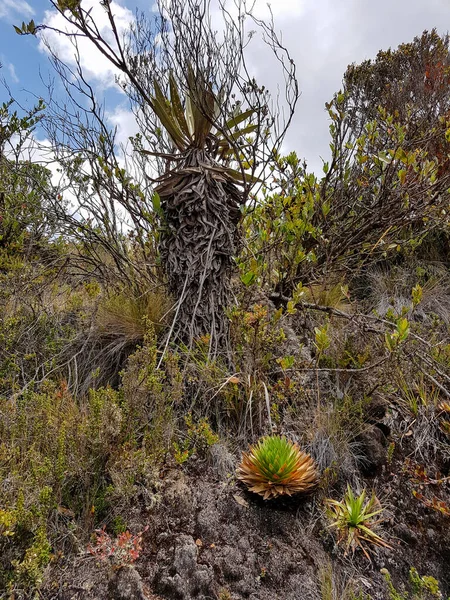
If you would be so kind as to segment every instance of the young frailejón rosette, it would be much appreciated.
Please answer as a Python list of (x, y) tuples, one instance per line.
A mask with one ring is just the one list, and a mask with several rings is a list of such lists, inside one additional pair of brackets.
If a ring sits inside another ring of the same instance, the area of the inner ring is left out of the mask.
[(261, 438), (256, 445), (252, 446), (248, 453), (243, 452), (243, 458), (237, 472), (238, 479), (245, 483), (250, 491), (262, 495), (265, 500), (274, 498), (281, 495), (292, 495), (309, 491), (316, 485), (318, 477), (314, 461), (309, 455), (301, 450), (296, 443), (291, 442), (283, 436), (274, 435)]

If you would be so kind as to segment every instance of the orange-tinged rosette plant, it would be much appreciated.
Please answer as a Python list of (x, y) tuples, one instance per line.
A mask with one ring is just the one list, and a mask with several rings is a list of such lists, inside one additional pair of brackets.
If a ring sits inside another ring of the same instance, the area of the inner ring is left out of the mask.
[(317, 472), (313, 459), (299, 448), (297, 444), (290, 441), (284, 436), (271, 435), (260, 439), (257, 444), (251, 447), (248, 453), (243, 452), (243, 457), (237, 473), (238, 479), (245, 483), (250, 491), (262, 495), (265, 500), (274, 498), (281, 495), (290, 495), (309, 491), (317, 482)]

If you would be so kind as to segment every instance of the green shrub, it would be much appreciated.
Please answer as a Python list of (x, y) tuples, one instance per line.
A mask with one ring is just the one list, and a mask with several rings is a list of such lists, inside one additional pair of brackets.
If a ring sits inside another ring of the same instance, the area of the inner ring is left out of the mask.
[[(109, 388), (91, 389), (87, 398), (74, 399), (64, 381), (57, 384), (47, 379), (37, 390), (28, 389), (14, 402), (4, 402), (0, 422), (0, 479), (7, 483), (0, 488), (0, 588), (33, 590), (41, 585), (45, 568), (53, 554), (84, 545), (96, 525), (108, 523), (119, 534), (124, 527), (124, 516), (131, 503), (139, 496), (148, 508), (157, 501), (156, 462), (170, 447), (171, 437), (166, 438), (162, 428), (170, 427), (167, 410), (168, 397), (163, 390), (159, 372), (154, 371), (154, 363), (147, 361), (155, 350), (150, 341), (130, 361), (130, 371), (123, 374), (124, 387), (119, 391)], [(141, 367), (147, 376), (144, 388), (139, 388), (142, 379), (133, 379)], [(135, 393), (141, 392), (140, 400), (146, 400), (146, 408), (138, 407)], [(146, 420), (137, 421), (146, 409)], [(70, 536), (66, 535), (68, 525), (72, 532)]]
[(202, 418), (196, 422), (194, 422), (192, 414), (190, 413), (184, 417), (187, 430), (184, 439), (173, 442), (174, 454), (175, 459), (178, 464), (182, 464), (194, 455), (201, 458), (205, 458), (208, 448), (219, 442), (219, 436), (213, 432), (206, 418)]
[(420, 576), (415, 568), (411, 566), (409, 573), (409, 583), (412, 594), (411, 596), (407, 591), (399, 592), (393, 584), (389, 571), (386, 568), (381, 570), (389, 591), (389, 600), (431, 600), (434, 598), (442, 599), (443, 597), (439, 587), (439, 583), (435, 578), (428, 576)]

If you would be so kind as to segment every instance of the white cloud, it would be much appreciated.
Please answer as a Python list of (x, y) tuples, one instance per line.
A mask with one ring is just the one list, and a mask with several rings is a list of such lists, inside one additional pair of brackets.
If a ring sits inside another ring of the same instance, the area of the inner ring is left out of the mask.
[(6, 65), (9, 71), (11, 78), (12, 79), (14, 83), (19, 83), (19, 79), (16, 73), (15, 67), (14, 64), (10, 63), (6, 63), (8, 64)]
[(8, 61), (5, 55), (1, 54), (0, 57), (0, 64), (6, 68), (8, 70), (9, 74), (9, 78), (12, 82), (16, 83), (19, 83), (19, 79), (16, 72), (14, 64)]
[[(310, 2), (291, 0), (274, 0), (272, 5), (276, 30), (281, 32), (284, 45), (288, 48), (296, 64), (301, 95), (293, 121), (285, 140), (285, 151), (296, 150), (300, 157), (306, 157), (310, 168), (318, 173), (322, 170), (320, 156), (327, 160), (329, 152), (328, 115), (323, 106), (341, 86), (342, 78), (347, 66), (353, 62), (358, 63), (368, 58), (374, 58), (380, 49), (395, 48), (401, 43), (410, 41), (424, 30), (437, 27), (440, 34), (450, 30), (450, 11), (447, 3), (440, 0), (425, 2), (421, 0), (379, 0), (375, 3), (371, 0), (317, 0)], [(248, 59), (257, 76), (258, 81), (274, 91), (280, 82), (279, 71), (275, 61), (269, 60), (267, 51), (263, 51), (261, 45), (257, 43), (248, 47)], [(266, 0), (257, 0), (257, 11), (261, 10)]]
[(108, 121), (116, 130), (116, 142), (120, 145), (126, 146), (130, 136), (133, 136), (139, 132), (139, 127), (132, 111), (121, 106), (117, 106), (114, 110), (106, 113), (106, 117)]
[(17, 18), (21, 17), (25, 19), (31, 17), (35, 14), (33, 8), (24, 0), (0, 0), (0, 18), (4, 18), (8, 19), (13, 18)]
[[(101, 52), (95, 48), (90, 41), (82, 38), (77, 38), (81, 65), (84, 74), (87, 79), (101, 85), (104, 89), (116, 86), (115, 79), (119, 72)], [(72, 66), (76, 65), (76, 53), (72, 38), (46, 29), (42, 36), (49, 45), (54, 53), (65, 63)], [(83, 8), (90, 13), (92, 19), (95, 23), (101, 35), (112, 47), (116, 48), (114, 37), (105, 9), (99, 4), (98, 0), (86, 0), (83, 4)], [(130, 23), (134, 21), (133, 13), (127, 8), (112, 0), (111, 7), (119, 36), (122, 37), (129, 27)], [(63, 31), (74, 32), (75, 28), (66, 21), (63, 16), (55, 11), (46, 11), (43, 22), (48, 26)], [(39, 46), (41, 51), (48, 52), (48, 48), (42, 40)]]
[[(272, 0), (271, 4), (276, 30), (282, 34), (282, 40), (296, 63), (301, 95), (293, 122), (285, 140), (285, 151), (296, 150), (300, 156), (306, 158), (311, 169), (321, 172), (321, 157), (327, 158), (329, 151), (328, 116), (323, 106), (341, 86), (342, 77), (348, 64), (374, 57), (378, 50), (396, 46), (413, 38), (425, 29), (438, 28), (442, 33), (450, 29), (450, 11), (447, 3), (440, 0), (377, 0), (342, 0), (338, 3), (334, 0)], [(248, 47), (248, 62), (259, 83), (269, 88), (276, 95), (278, 86), (282, 89), (283, 80), (279, 66), (257, 37)], [(80, 40), (81, 61), (86, 75), (99, 89), (113, 86), (116, 72), (109, 62), (86, 41)], [(122, 5), (113, 0), (112, 4), (120, 33), (125, 32), (133, 18), (131, 10), (139, 2), (150, 14), (151, 4), (143, 0), (122, 0)], [(135, 123), (128, 110), (111, 108), (108, 114), (110, 121), (119, 127), (119, 138), (122, 142), (134, 131)], [(61, 59), (74, 64), (74, 50), (68, 38), (47, 32), (47, 38)], [(83, 0), (86, 9), (92, 8), (92, 15), (104, 36), (110, 35), (107, 17), (98, 0)], [(46, 23), (55, 27), (65, 27), (64, 20), (54, 12), (46, 12)], [(255, 15), (259, 18), (268, 18), (267, 0), (256, 0)], [(221, 25), (217, 10), (218, 0), (212, 0), (213, 27)], [(3, 5), (17, 6), (24, 0), (0, 0)], [(228, 0), (227, 5), (232, 12), (234, 1)]]
[(306, 8), (307, 0), (273, 0), (271, 3), (264, 0), (257, 0), (255, 7), (254, 13), (256, 17), (266, 19), (272, 14), (274, 18), (285, 16), (289, 16), (289, 18), (297, 18), (303, 14)]

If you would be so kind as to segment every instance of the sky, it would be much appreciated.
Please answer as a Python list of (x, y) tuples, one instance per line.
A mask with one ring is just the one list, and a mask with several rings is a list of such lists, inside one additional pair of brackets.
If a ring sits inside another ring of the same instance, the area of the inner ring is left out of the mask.
[[(283, 150), (287, 152), (295, 150), (299, 156), (306, 159), (310, 170), (321, 172), (322, 158), (327, 160), (329, 139), (328, 131), (329, 121), (324, 105), (341, 86), (342, 76), (348, 64), (375, 57), (378, 50), (397, 47), (401, 43), (410, 41), (424, 30), (436, 27), (441, 34), (450, 30), (450, 0), (277, 0), (271, 4), (275, 25), (296, 64), (301, 95), (293, 121), (285, 139)], [(32, 105), (35, 97), (46, 96), (45, 81), (54, 76), (44, 45), (35, 38), (18, 36), (11, 25), (32, 19), (37, 23), (58, 24), (58, 19), (48, 0), (0, 0), (0, 75), (7, 83), (12, 93), (25, 106)], [(82, 62), (86, 76), (95, 89), (98, 98), (105, 101), (110, 125), (117, 126), (121, 142), (137, 131), (126, 97), (115, 87), (113, 70), (105, 60), (86, 45), (81, 48)], [(248, 58), (259, 83), (276, 90), (276, 66), (257, 42), (249, 46)], [(137, 8), (151, 15), (153, 0), (113, 0), (114, 9), (120, 31), (125, 31)], [(70, 63), (73, 59), (73, 49), (67, 39), (51, 36), (49, 40), (62, 59)], [(99, 0), (82, 0), (84, 6), (93, 6), (93, 15), (108, 36), (108, 29)], [(256, 0), (256, 13), (259, 18), (267, 16), (266, 0)], [(0, 86), (0, 102), (6, 101), (7, 93)]]

